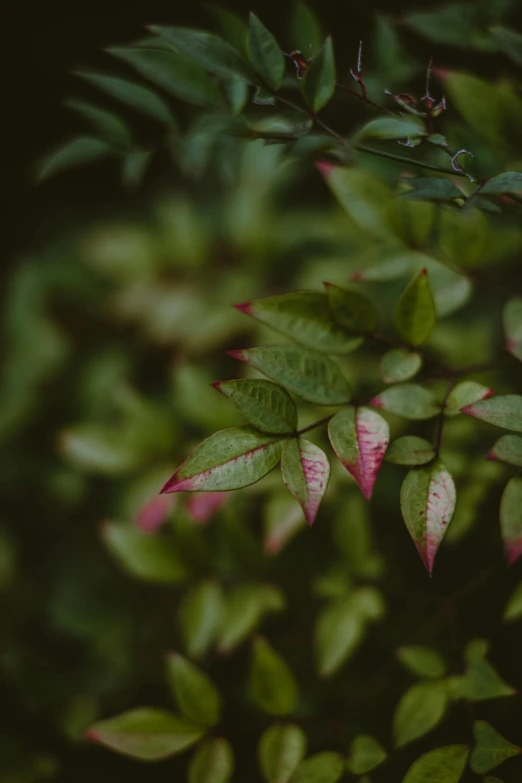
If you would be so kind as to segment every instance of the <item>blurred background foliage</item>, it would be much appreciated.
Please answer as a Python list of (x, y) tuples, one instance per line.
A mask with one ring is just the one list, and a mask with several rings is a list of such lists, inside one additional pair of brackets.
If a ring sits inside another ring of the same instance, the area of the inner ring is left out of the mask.
[[(337, 470), (316, 525), (309, 531), (276, 474), (234, 495), (158, 497), (158, 489), (191, 448), (216, 429), (239, 422), (238, 413), (208, 384), (241, 374), (227, 350), (274, 341), (274, 336), (235, 311), (231, 305), (254, 296), (319, 285), (324, 278), (343, 285), (356, 270), (402, 256), (407, 261), (397, 280), (366, 284), (389, 311), (423, 248), (422, 227), (440, 219), (439, 251), (479, 276), (484, 265), (498, 288), (520, 293), (520, 212), (507, 206), (502, 214), (472, 213), (467, 229), (431, 205), (402, 201), (401, 226), (392, 242), (382, 241), (365, 218), (340, 210), (310, 162), (288, 160), (279, 146), (222, 137), (199, 124), (190, 108), (172, 103), (193, 157), (160, 152), (139, 191), (122, 191), (116, 165), (104, 161), (44, 184), (32, 195), (18, 165), (12, 210), (27, 196), (27, 215), (14, 221), (12, 268), (6, 277), (2, 326), (4, 370), (0, 387), (0, 420), (2, 508), (0, 515), (1, 684), (5, 730), (0, 741), (1, 779), (7, 783), (127, 780), (184, 780), (185, 757), (146, 767), (87, 744), (82, 733), (92, 722), (140, 704), (171, 707), (165, 680), (165, 653), (176, 648), (200, 659), (226, 695), (222, 734), (231, 740), (236, 756), (237, 780), (257, 780), (256, 744), (271, 719), (254, 705), (246, 687), (251, 633), (259, 628), (289, 664), (300, 686), (299, 717), (312, 750), (346, 750), (357, 733), (372, 733), (389, 749), (391, 720), (398, 700), (413, 680), (396, 655), (404, 645), (431, 645), (447, 657), (452, 675), (463, 674), (464, 645), (477, 636), (491, 641), (489, 659), (507, 683), (520, 690), (520, 609), (504, 607), (522, 577), (520, 562), (508, 571), (503, 560), (497, 522), (499, 497), (509, 469), (482, 460), (492, 433), (459, 416), (447, 423), (445, 459), (457, 482), (460, 502), (432, 581), (428, 581), (400, 519), (398, 489), (402, 475), (399, 467), (387, 465), (371, 507), (363, 502), (348, 475)], [(450, 108), (444, 129), (454, 146), (471, 148), (488, 173), (521, 167), (519, 69), (499, 52), (490, 25), (516, 25), (516, 4), (498, 0), (420, 10), (408, 5), (320, 9), (324, 28), (335, 33), (340, 70), (354, 64), (359, 37), (365, 37), (368, 91), (421, 91), (428, 52), (441, 68), (468, 71), (472, 82), (446, 78)], [(126, 19), (90, 16), (85, 32), (69, 21), (54, 33), (62, 48), (51, 54), (51, 87), (34, 98), (33, 111), (42, 113), (43, 133), (24, 155), (34, 160), (62, 134), (79, 130), (53, 103), (77, 83), (61, 70), (96, 61), (96, 45), (128, 42), (155, 13), (165, 22), (209, 25), (205, 8), (167, 10), (159, 6), (125, 10)], [(475, 292), (440, 272), (439, 314), (452, 316), (437, 327), (433, 344), (456, 364), (487, 360), (501, 346), (501, 295), (477, 284)], [(470, 739), (465, 706), (459, 703), (424, 744), (402, 747), (372, 781), (397, 780), (423, 749)], [(378, 353), (358, 352), (342, 362), (347, 379), (361, 391), (379, 390)], [(510, 737), (522, 716), (519, 699), (499, 699), (477, 706), (476, 712)], [(381, 159), (358, 156), (357, 164), (367, 185), (375, 175), (395, 188), (397, 166)], [(368, 116), (364, 106), (343, 99), (332, 112), (345, 131)], [(476, 376), (502, 393), (522, 379), (514, 361), (505, 372)], [(287, 16), (275, 5), (262, 10), (265, 23), (285, 42)], [(302, 425), (317, 418), (317, 408), (301, 406)], [(502, 779), (518, 781), (521, 769), (514, 761)], [(150, 127), (134, 119), (140, 133), (150, 139)], [(44, 118), (50, 101), (54, 125)], [(340, 640), (329, 629), (347, 628)], [(396, 435), (407, 429), (393, 419)]]

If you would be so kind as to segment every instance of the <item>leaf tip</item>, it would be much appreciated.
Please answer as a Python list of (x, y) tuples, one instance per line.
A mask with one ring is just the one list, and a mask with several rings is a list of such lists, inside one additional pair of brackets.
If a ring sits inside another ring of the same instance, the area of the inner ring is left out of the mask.
[(88, 729), (84, 731), (84, 737), (90, 742), (94, 743), (98, 743), (101, 741), (99, 733), (92, 729)]
[(316, 169), (325, 177), (329, 176), (335, 168), (334, 165), (327, 161), (317, 161), (315, 164)]
[(363, 274), (361, 270), (356, 270), (351, 274), (350, 279), (353, 281), (358, 281), (362, 280)]
[(246, 303), (242, 303), (236, 304), (234, 305), (235, 309), (247, 315), (252, 315), (252, 303), (250, 302), (244, 302)]
[(513, 565), (522, 555), (522, 538), (505, 542), (505, 555), (508, 565)]
[(243, 350), (239, 349), (237, 349), (233, 350), (227, 351), (227, 355), (232, 357), (241, 361), (246, 361)]
[(218, 391), (218, 392), (223, 393), (222, 388), (221, 388), (224, 382), (220, 381), (218, 381), (210, 383), (210, 386)]
[(381, 397), (381, 395), (377, 395), (370, 400), (370, 404), (374, 407), (378, 408), (382, 408), (383, 407)]

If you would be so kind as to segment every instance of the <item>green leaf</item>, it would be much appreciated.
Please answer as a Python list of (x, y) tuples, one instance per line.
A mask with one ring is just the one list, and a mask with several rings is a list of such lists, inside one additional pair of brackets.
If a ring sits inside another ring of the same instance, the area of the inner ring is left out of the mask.
[(334, 94), (335, 88), (336, 73), (333, 46), (331, 37), (328, 37), (320, 50), (314, 58), (308, 68), (302, 82), (302, 88), (305, 99), (313, 112), (318, 113), (330, 100)]
[(456, 696), (471, 701), (485, 701), (490, 699), (513, 696), (516, 692), (513, 688), (503, 681), (496, 671), (484, 657), (477, 656), (468, 660), (468, 665), (464, 676), (457, 678), (454, 682), (454, 691)]
[(87, 736), (90, 740), (106, 746), (122, 754), (145, 761), (153, 761), (167, 758), (183, 751), (199, 740), (204, 735), (204, 730), (164, 710), (143, 707), (128, 711), (116, 717), (95, 723), (88, 729)]
[(423, 177), (419, 178), (407, 178), (402, 181), (411, 189), (400, 194), (400, 198), (411, 200), (442, 202), (460, 198), (464, 198), (464, 193), (449, 179), (441, 177)]
[(271, 379), (279, 383), (289, 391), (310, 402), (320, 405), (339, 405), (349, 401), (351, 392), (337, 365), (329, 357), (299, 346), (280, 344), (233, 351), (228, 353), (236, 358), (247, 363)]
[(283, 479), (290, 493), (302, 507), (306, 520), (309, 525), (313, 524), (323, 497), (327, 489), (330, 473), (330, 466), (326, 454), (317, 446), (309, 441), (302, 438), (294, 438), (288, 441), (283, 451), (281, 464)]
[(117, 115), (80, 100), (73, 99), (66, 102), (66, 105), (79, 113), (89, 121), (93, 129), (110, 144), (116, 148), (123, 151), (131, 149), (132, 143), (132, 137), (127, 126)]
[(220, 585), (216, 582), (204, 581), (195, 585), (185, 594), (180, 607), (178, 617), (181, 635), (186, 653), (192, 658), (200, 658), (209, 650), (217, 635), (222, 616), (224, 599)]
[(45, 157), (39, 168), (39, 179), (43, 180), (49, 177), (66, 170), (91, 163), (109, 156), (113, 156), (119, 153), (109, 144), (94, 137), (87, 136), (84, 136), (73, 139)]
[(438, 679), (444, 676), (447, 671), (447, 664), (439, 653), (433, 649), (422, 646), (402, 646), (397, 651), (397, 658), (411, 673), (417, 676), (428, 679)]
[(412, 469), (407, 475), (401, 487), (400, 500), (403, 517), (409, 532), (428, 571), (431, 575), (436, 554), (455, 510), (456, 491), (453, 479), (439, 459), (431, 465)]
[(333, 752), (321, 752), (301, 762), (290, 779), (289, 783), (337, 783), (343, 775), (344, 769), (344, 763), (341, 755)]
[(485, 721), (480, 720), (474, 722), (474, 732), (475, 744), (472, 750), (470, 758), (470, 766), (473, 772), (479, 774), (483, 774), (488, 772), (509, 758), (522, 754), (522, 748), (519, 747), (509, 742), (488, 723)]
[(435, 458), (435, 452), (431, 444), (424, 439), (417, 436), (402, 436), (390, 444), (385, 456), (385, 461), (396, 464), (413, 466), (426, 464)]
[(444, 408), (445, 413), (450, 416), (456, 415), (463, 407), (488, 398), (494, 394), (492, 389), (474, 381), (464, 381), (457, 384), (452, 390), (448, 396)]
[(285, 715), (294, 711), (298, 700), (298, 694), (297, 685), (290, 669), (283, 659), (269, 644), (264, 638), (258, 637), (253, 642), (251, 662), (249, 676), (249, 689), (250, 697), (259, 708), (273, 715)]
[(462, 407), (461, 412), (502, 428), (518, 432), (522, 432), (522, 395), (508, 394), (510, 395), (496, 395), (487, 399), (468, 405)]
[(261, 770), (267, 783), (288, 783), (293, 773), (303, 758), (306, 752), (307, 740), (303, 731), (297, 726), (291, 724), (281, 725), (276, 724), (269, 727), (260, 738), (258, 751)]
[(294, 401), (282, 387), (271, 381), (260, 379), (246, 379), (213, 383), (213, 387), (229, 398), (248, 421), (261, 431), (279, 434), (286, 434), (294, 432), (297, 427), (297, 411)]
[(229, 652), (241, 643), (256, 628), (267, 613), (284, 609), (284, 597), (280, 590), (270, 586), (260, 585), (240, 585), (232, 590), (227, 597), (221, 622), (218, 641), (218, 648), (221, 653)]
[(247, 102), (248, 98), (248, 85), (241, 77), (231, 76), (230, 78), (223, 81), (223, 89), (233, 113), (236, 115), (240, 115)]
[(380, 415), (368, 408), (360, 407), (346, 406), (335, 414), (329, 423), (328, 428), (329, 439), (336, 454), (343, 465), (354, 478), (359, 486), (364, 496), (368, 499), (372, 497), (373, 488), (389, 442), (389, 425)]
[(368, 122), (353, 134), (351, 138), (353, 142), (357, 142), (368, 139), (406, 139), (410, 137), (420, 137), (426, 134), (426, 129), (423, 121), (420, 117), (416, 117), (412, 115), (400, 115), (394, 116), (390, 115), (377, 118)]
[(282, 84), (285, 71), (285, 59), (280, 47), (275, 38), (252, 11), (249, 17), (249, 29), (248, 44), (250, 60), (255, 70), (272, 89), (278, 91)]
[(403, 695), (395, 711), (393, 718), (393, 731), (395, 746), (401, 747), (426, 734), (436, 727), (443, 720), (449, 703), (446, 686), (443, 681), (417, 683), (409, 688)]
[(260, 433), (249, 427), (231, 427), (219, 431), (202, 442), (166, 483), (162, 489), (163, 493), (182, 491), (218, 491), (238, 489), (255, 483), (272, 470), (279, 461), (284, 443), (284, 439)]
[(403, 779), (402, 783), (449, 783), (458, 783), (465, 769), (469, 753), (468, 747), (464, 745), (454, 745), (441, 747), (424, 754), (413, 763)]
[(511, 622), (520, 619), (522, 616), (522, 582), (515, 588), (508, 601), (503, 616), (503, 622)]
[(360, 735), (351, 742), (349, 756), (347, 763), (348, 768), (353, 775), (361, 775), (370, 772), (384, 762), (387, 756), (386, 752), (382, 747), (378, 741), (371, 736), (365, 735)]
[(436, 323), (436, 309), (432, 291), (426, 270), (422, 270), (409, 284), (399, 299), (396, 306), (394, 316), (395, 327), (402, 339), (409, 344), (417, 346), (427, 341)]
[(419, 354), (403, 349), (392, 349), (383, 355), (380, 362), (380, 371), (382, 379), (386, 383), (398, 383), (409, 379), (418, 373), (422, 366), (422, 358)]
[(246, 58), (248, 55), (248, 26), (244, 20), (239, 16), (223, 8), (213, 5), (206, 6), (210, 12), (215, 18), (218, 26), (224, 38), (242, 55)]
[(514, 563), (522, 554), (522, 477), (513, 477), (507, 484), (502, 495), (500, 507), (500, 524), (502, 537), (507, 561), (510, 564)]
[(522, 66), (522, 35), (518, 32), (514, 30), (500, 26), (494, 26), (489, 29), (494, 39), (498, 43), (500, 51), (507, 55), (516, 65)]
[(315, 647), (318, 670), (321, 677), (328, 677), (334, 674), (346, 661), (361, 643), (364, 632), (364, 622), (353, 601), (349, 598), (343, 598), (323, 609), (319, 616), (315, 628)]
[(128, 153), (123, 160), (122, 169), (122, 177), (124, 185), (131, 189), (138, 187), (141, 183), (145, 175), (152, 153), (148, 150), (138, 150)]
[(175, 122), (168, 105), (163, 99), (150, 89), (139, 84), (120, 77), (88, 72), (76, 72), (77, 75), (115, 99), (137, 111), (170, 126), (175, 126)]
[(130, 575), (145, 581), (176, 584), (185, 580), (188, 575), (187, 566), (183, 561), (174, 542), (161, 536), (143, 532), (136, 527), (114, 522), (106, 522), (102, 528), (102, 535), (104, 543), (112, 554)]
[(229, 742), (222, 738), (214, 738), (201, 743), (190, 763), (188, 773), (188, 783), (228, 783), (232, 776), (234, 769), (234, 761), (233, 752)]
[(509, 300), (505, 305), (503, 315), (504, 331), (506, 338), (506, 349), (514, 356), (522, 362), (522, 298), (517, 297)]
[(198, 106), (218, 108), (223, 107), (223, 101), (220, 91), (205, 71), (201, 67), (186, 59), (179, 56), (172, 52), (156, 48), (111, 48), (108, 52), (122, 60), (143, 76), (170, 95), (187, 102)]
[(386, 411), (411, 420), (421, 420), (435, 417), (440, 411), (440, 405), (429, 390), (416, 384), (401, 384), (391, 387), (382, 392), (371, 400), (371, 404)]
[(213, 726), (219, 722), (221, 710), (221, 696), (211, 679), (190, 661), (177, 653), (171, 653), (167, 659), (167, 677), (171, 690), (184, 717), (196, 723), (205, 726)]
[(179, 27), (170, 27), (150, 26), (150, 30), (164, 39), (173, 47), (176, 52), (197, 64), (207, 71), (220, 76), (236, 75), (251, 83), (256, 81), (248, 64), (234, 47), (214, 34), (195, 29)]
[(264, 552), (270, 555), (277, 555), (300, 531), (306, 527), (306, 521), (301, 510), (288, 495), (281, 495), (277, 494), (269, 498), (264, 506), (264, 536)]
[(481, 189), (481, 194), (498, 195), (506, 193), (518, 192), (522, 190), (522, 172), (516, 172), (506, 172), (490, 179), (488, 181)]
[(361, 339), (348, 334), (333, 319), (326, 294), (314, 292), (297, 292), (259, 299), (235, 306), (241, 311), (308, 348), (322, 352), (337, 354), (349, 353), (361, 344)]
[(451, 71), (444, 76), (443, 86), (450, 99), (452, 105), (462, 116), (468, 126), (472, 128), (476, 134), (482, 138), (490, 145), (502, 143), (504, 118), (503, 119), (502, 97), (497, 85), (470, 74), (455, 71)]
[(329, 283), (325, 283), (327, 296), (334, 319), (343, 327), (352, 333), (362, 335), (376, 331), (380, 323), (380, 314), (376, 306), (370, 298), (360, 292), (341, 288)]
[[(320, 169), (325, 178), (326, 182), (341, 205), (353, 220), (365, 231), (377, 237), (389, 239), (393, 232), (391, 191), (379, 180), (368, 172), (355, 168), (345, 168), (328, 164)], [(361, 274), (358, 279), (371, 279)]]
[(323, 35), (320, 24), (316, 16), (308, 5), (300, 0), (297, 0), (294, 5), (291, 23), (291, 38), (293, 48), (302, 51), (305, 57), (312, 56), (318, 53), (321, 47), (324, 36)]

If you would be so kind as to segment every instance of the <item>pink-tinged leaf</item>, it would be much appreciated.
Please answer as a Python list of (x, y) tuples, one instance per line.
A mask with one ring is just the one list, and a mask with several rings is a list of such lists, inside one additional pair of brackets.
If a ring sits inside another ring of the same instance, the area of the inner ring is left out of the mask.
[(302, 507), (306, 519), (309, 525), (313, 523), (326, 490), (330, 474), (330, 466), (326, 454), (317, 446), (302, 438), (294, 438), (288, 441), (283, 451), (281, 466), (283, 479), (289, 491)]
[(275, 556), (307, 525), (301, 509), (287, 494), (272, 496), (264, 506), (264, 553)]
[(190, 496), (187, 501), (187, 511), (194, 521), (203, 524), (213, 518), (216, 513), (226, 500), (228, 496), (223, 492), (204, 492), (200, 493), (195, 493)]
[(454, 387), (447, 398), (444, 410), (446, 414), (452, 416), (458, 414), (461, 409), (466, 406), (492, 397), (494, 393), (492, 389), (477, 382), (473, 381), (463, 381)]
[(506, 558), (509, 564), (514, 563), (522, 554), (522, 477), (517, 476), (511, 479), (507, 484), (503, 493), (500, 506), (500, 523)]
[(522, 432), (522, 395), (509, 394), (507, 395), (496, 395), (472, 404), (461, 407), (461, 412), (502, 428), (518, 432)]
[(285, 442), (284, 438), (261, 433), (249, 427), (231, 427), (217, 432), (202, 442), (166, 483), (160, 492), (165, 493), (184, 491), (222, 491), (242, 488), (256, 482), (273, 469), (279, 461)]
[(329, 424), (329, 436), (333, 449), (343, 465), (354, 478), (367, 499), (371, 498), (374, 485), (390, 439), (389, 427), (384, 418), (370, 408), (347, 406), (339, 411), (332, 419)]
[(153, 498), (140, 509), (136, 518), (136, 525), (144, 532), (153, 533), (160, 529), (166, 522), (173, 503), (173, 499), (165, 496), (159, 496)]
[(489, 460), (505, 462), (518, 467), (522, 467), (522, 437), (511, 434), (507, 434), (500, 437), (486, 455), (486, 459)]
[(436, 554), (454, 513), (456, 500), (456, 491), (453, 479), (439, 459), (434, 464), (420, 468), (415, 468), (408, 473), (402, 485), (400, 500), (403, 517), (409, 532), (428, 571), (431, 575)]
[(332, 173), (334, 169), (334, 165), (327, 161), (317, 161), (315, 164), (316, 169), (325, 177)]
[(518, 359), (522, 361), (522, 298), (513, 298), (507, 302), (504, 308), (503, 317), (504, 330), (506, 338), (506, 350)]

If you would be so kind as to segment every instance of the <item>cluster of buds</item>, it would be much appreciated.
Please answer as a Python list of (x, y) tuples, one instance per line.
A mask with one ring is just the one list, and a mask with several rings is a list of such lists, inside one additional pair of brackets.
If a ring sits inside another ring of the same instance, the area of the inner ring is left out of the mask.
[(300, 50), (294, 50), (289, 53), (286, 56), (293, 61), (296, 68), (297, 74), (297, 79), (303, 79), (308, 69), (309, 65), (312, 61), (313, 57), (306, 59)]

